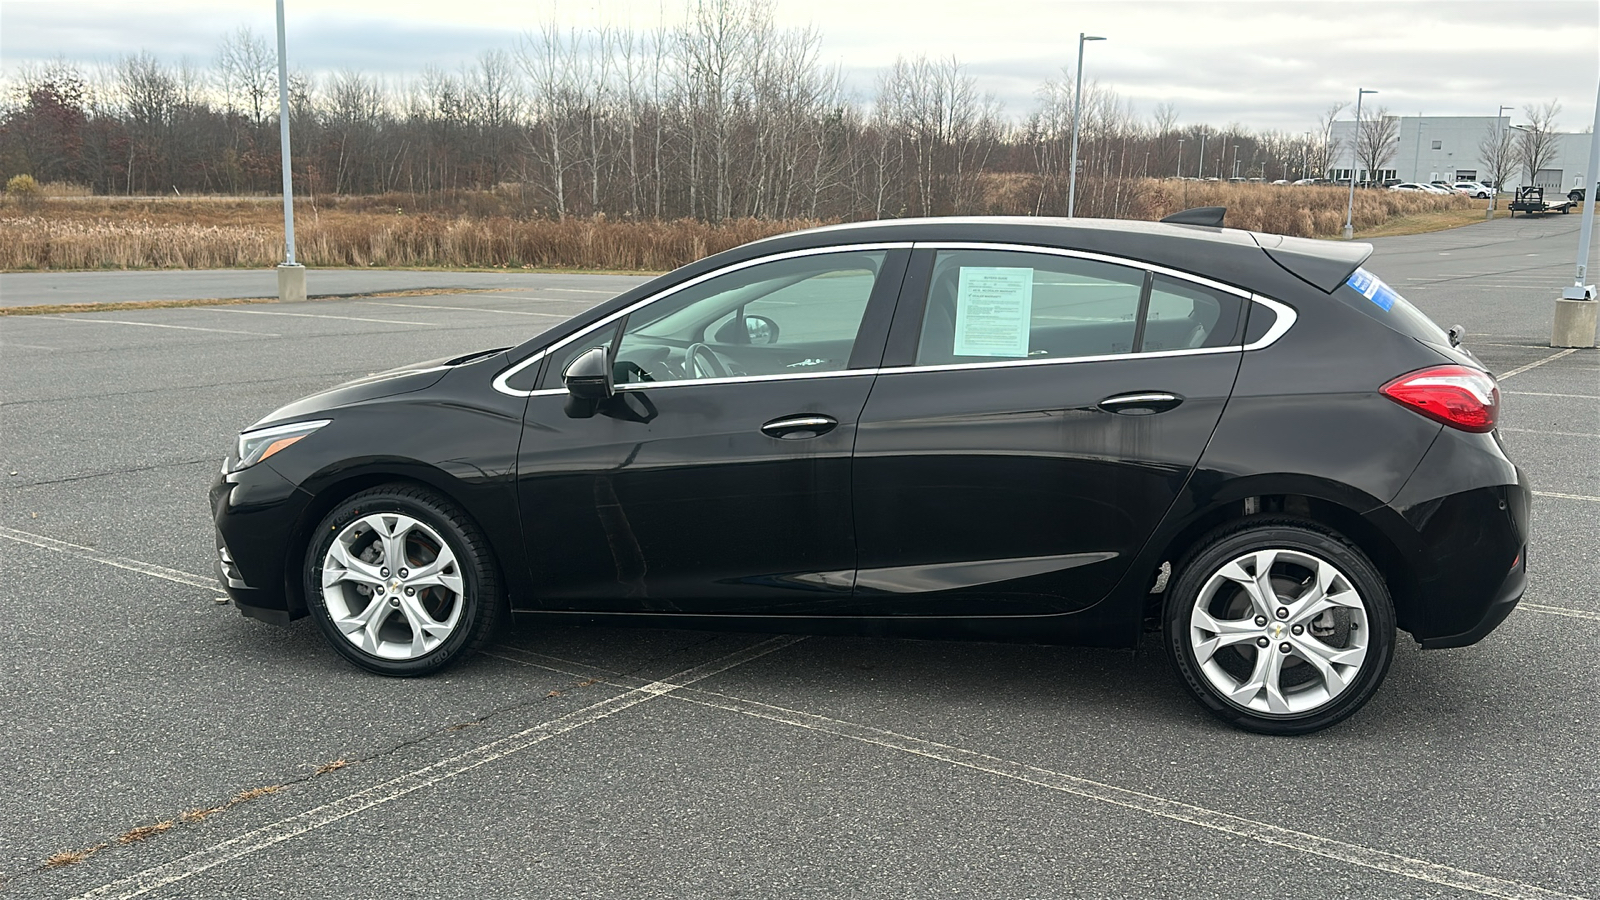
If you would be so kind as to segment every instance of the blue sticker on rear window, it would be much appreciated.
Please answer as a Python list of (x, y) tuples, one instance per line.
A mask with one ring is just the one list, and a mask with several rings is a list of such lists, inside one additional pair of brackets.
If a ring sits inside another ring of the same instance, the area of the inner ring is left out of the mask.
[(1347, 284), (1383, 310), (1387, 311), (1391, 309), (1399, 295), (1375, 275), (1362, 268), (1358, 268), (1347, 280)]

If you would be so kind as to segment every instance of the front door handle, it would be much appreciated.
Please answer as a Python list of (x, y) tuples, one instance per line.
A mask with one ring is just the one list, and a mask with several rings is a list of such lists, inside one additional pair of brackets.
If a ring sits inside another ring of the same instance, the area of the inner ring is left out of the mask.
[(1101, 410), (1122, 415), (1149, 415), (1166, 411), (1175, 408), (1183, 402), (1183, 397), (1167, 392), (1150, 391), (1118, 395), (1104, 399), (1097, 405)]
[(783, 439), (803, 439), (819, 436), (830, 431), (838, 425), (838, 421), (830, 416), (812, 414), (780, 417), (761, 425), (761, 431), (771, 437)]

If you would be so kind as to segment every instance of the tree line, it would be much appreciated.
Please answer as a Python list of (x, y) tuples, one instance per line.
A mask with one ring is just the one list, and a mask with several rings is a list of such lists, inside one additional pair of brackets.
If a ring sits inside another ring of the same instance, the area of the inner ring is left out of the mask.
[[(903, 57), (879, 78), (870, 97), (851, 96), (839, 70), (819, 62), (819, 32), (780, 28), (763, 0), (694, 0), (676, 27), (567, 29), (551, 24), (521, 36), (512, 50), (489, 50), (453, 72), (430, 67), (414, 78), (391, 83), (356, 70), (290, 75), (290, 120), (297, 192), (363, 194), (496, 190), (520, 197), (520, 215), (722, 220), (741, 217), (843, 219), (998, 212), (1062, 214), (1068, 199), (1074, 88), (1069, 74), (1039, 86), (1035, 108), (1014, 119), (953, 58)], [(0, 180), (25, 173), (40, 182), (74, 182), (101, 194), (276, 193), (280, 184), (276, 54), (265, 38), (245, 27), (224, 37), (208, 65), (166, 64), (143, 52), (89, 71), (65, 61), (21, 71), (0, 114)], [(1082, 96), (1078, 214), (1116, 216), (1130, 209), (1143, 177), (1294, 178), (1324, 174), (1338, 146), (1330, 128), (1342, 105), (1328, 106), (1314, 127), (1299, 133), (1177, 123), (1177, 109), (1165, 103), (1144, 119), (1111, 90), (1089, 83)]]

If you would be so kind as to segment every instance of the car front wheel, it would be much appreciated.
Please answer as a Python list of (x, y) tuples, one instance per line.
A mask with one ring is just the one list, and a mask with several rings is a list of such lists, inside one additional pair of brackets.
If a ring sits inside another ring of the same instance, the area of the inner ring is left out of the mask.
[(486, 538), (463, 510), (447, 499), (425, 489), (407, 485), (388, 485), (356, 494), (327, 513), (308, 549), (305, 567), (305, 590), (313, 617), (333, 648), (359, 667), (387, 676), (415, 676), (433, 673), (484, 644), (497, 623), (502, 606), (496, 571)]
[(1302, 734), (1326, 728), (1353, 714), (1373, 695), (1387, 672), (1395, 642), (1394, 612), (1384, 580), (1361, 551), (1335, 533), (1301, 520), (1264, 518), (1242, 522), (1213, 533), (1180, 566), (1179, 576), (1168, 596), (1163, 617), (1168, 652), (1191, 693), (1213, 714), (1240, 728), (1266, 734)]

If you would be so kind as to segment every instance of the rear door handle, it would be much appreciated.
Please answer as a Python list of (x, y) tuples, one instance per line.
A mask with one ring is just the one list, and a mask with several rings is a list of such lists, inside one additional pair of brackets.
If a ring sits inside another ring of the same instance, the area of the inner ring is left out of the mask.
[(1183, 402), (1183, 397), (1167, 392), (1151, 391), (1112, 396), (1099, 402), (1098, 407), (1104, 411), (1124, 415), (1149, 415), (1166, 411), (1175, 408)]
[(761, 425), (761, 431), (771, 437), (783, 439), (802, 439), (820, 436), (830, 431), (838, 425), (838, 420), (824, 415), (809, 414), (780, 417)]

